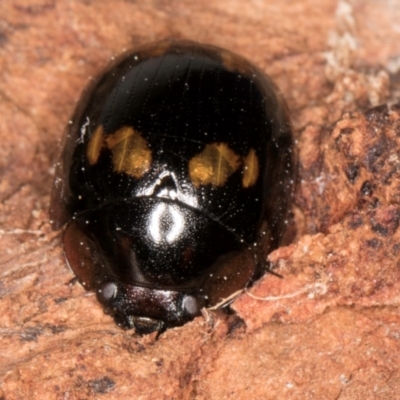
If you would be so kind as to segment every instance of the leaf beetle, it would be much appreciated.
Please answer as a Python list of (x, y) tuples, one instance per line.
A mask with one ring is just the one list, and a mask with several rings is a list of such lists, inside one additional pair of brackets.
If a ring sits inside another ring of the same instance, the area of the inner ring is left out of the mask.
[(119, 57), (86, 89), (79, 102), (67, 131), (61, 159), (57, 165), (51, 200), (50, 213), (53, 228), (58, 229), (65, 225), (63, 244), (67, 261), (80, 283), (88, 290), (95, 291), (99, 301), (120, 326), (134, 329), (141, 334), (181, 325), (198, 315), (203, 307), (210, 307), (250, 284), (265, 272), (264, 255), (278, 246), (285, 230), (287, 215), (293, 191), (294, 158), (292, 133), (286, 103), (271, 79), (245, 59), (223, 48), (180, 40), (165, 40), (146, 45)]

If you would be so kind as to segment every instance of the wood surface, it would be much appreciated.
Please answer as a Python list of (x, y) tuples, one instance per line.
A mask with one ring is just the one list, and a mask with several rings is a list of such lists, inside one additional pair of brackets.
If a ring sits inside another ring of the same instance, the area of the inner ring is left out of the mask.
[[(217, 399), (397, 399), (400, 392), (400, 312), (400, 210), (400, 108), (396, 105), (400, 92), (400, 1), (267, 0), (152, 0), (138, 1), (106, 0), (0, 0), (0, 399)], [(248, 58), (273, 78), (288, 101), (299, 152), (299, 183), (293, 208), (292, 243), (268, 255), (283, 280), (269, 274), (233, 304), (238, 317), (228, 317), (212, 311), (180, 328), (171, 329), (161, 335), (135, 336), (133, 331), (120, 330), (103, 311), (93, 295), (77, 284), (69, 284), (73, 277), (64, 260), (60, 232), (51, 232), (48, 214), (50, 188), (63, 132), (83, 88), (110, 59), (125, 49), (162, 38), (183, 38), (223, 46)]]

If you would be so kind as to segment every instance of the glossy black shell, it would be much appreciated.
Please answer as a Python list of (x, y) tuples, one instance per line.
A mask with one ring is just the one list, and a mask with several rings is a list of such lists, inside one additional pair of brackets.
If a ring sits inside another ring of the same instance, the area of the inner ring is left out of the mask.
[(293, 190), (293, 163), (291, 130), (285, 102), (269, 78), (243, 58), (221, 48), (185, 41), (163, 41), (148, 45), (120, 57), (86, 90), (67, 129), (65, 148), (57, 168), (51, 203), (51, 219), (55, 230), (67, 223), (63, 239), (67, 260), (78, 279), (87, 289), (96, 291), (97, 298), (120, 326), (133, 327), (139, 332), (148, 332), (182, 324), (199, 314), (202, 307), (214, 305), (249, 284), (264, 272), (263, 261), (266, 253), (278, 245), (285, 228), (287, 213)]

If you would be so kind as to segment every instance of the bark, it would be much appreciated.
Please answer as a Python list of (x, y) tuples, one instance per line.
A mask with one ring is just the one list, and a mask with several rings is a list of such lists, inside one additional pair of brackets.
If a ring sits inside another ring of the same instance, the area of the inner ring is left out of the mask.
[[(400, 300), (400, 209), (400, 106), (395, 104), (400, 92), (399, 3), (356, 0), (349, 2), (300, 0), (283, 2), (229, 0), (67, 1), (37, 0), (2, 0), (0, 4), (0, 228), (0, 399), (266, 399), (287, 398), (312, 399), (399, 398), (400, 318), (398, 312)], [(225, 47), (250, 59), (274, 79), (289, 103), (299, 155), (299, 180), (291, 225), (292, 241), (267, 256), (283, 279), (268, 274), (232, 304), (236, 314), (228, 317), (214, 310), (190, 323), (162, 334), (138, 337), (117, 327), (91, 294), (78, 285), (69, 283), (73, 276), (64, 262), (60, 232), (51, 232), (48, 214), (49, 194), (63, 130), (85, 85), (115, 54), (148, 41), (167, 37), (192, 39)]]

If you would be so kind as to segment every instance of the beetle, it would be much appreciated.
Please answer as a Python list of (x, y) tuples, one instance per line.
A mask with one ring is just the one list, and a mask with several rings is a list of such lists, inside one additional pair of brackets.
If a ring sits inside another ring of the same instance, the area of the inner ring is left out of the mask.
[(65, 225), (63, 244), (67, 262), (81, 284), (88, 290), (95, 291), (99, 301), (120, 327), (131, 328), (141, 334), (181, 325), (199, 315), (202, 308), (214, 305), (235, 292), (249, 285), (265, 273), (264, 255), (278, 246), (284, 233), (293, 190), (294, 161), (292, 132), (286, 102), (270, 78), (244, 58), (220, 47), (181, 40), (165, 40), (148, 44), (120, 56), (85, 90), (66, 130), (64, 149), (57, 165), (51, 200), (50, 215), (53, 228), (58, 230)]

